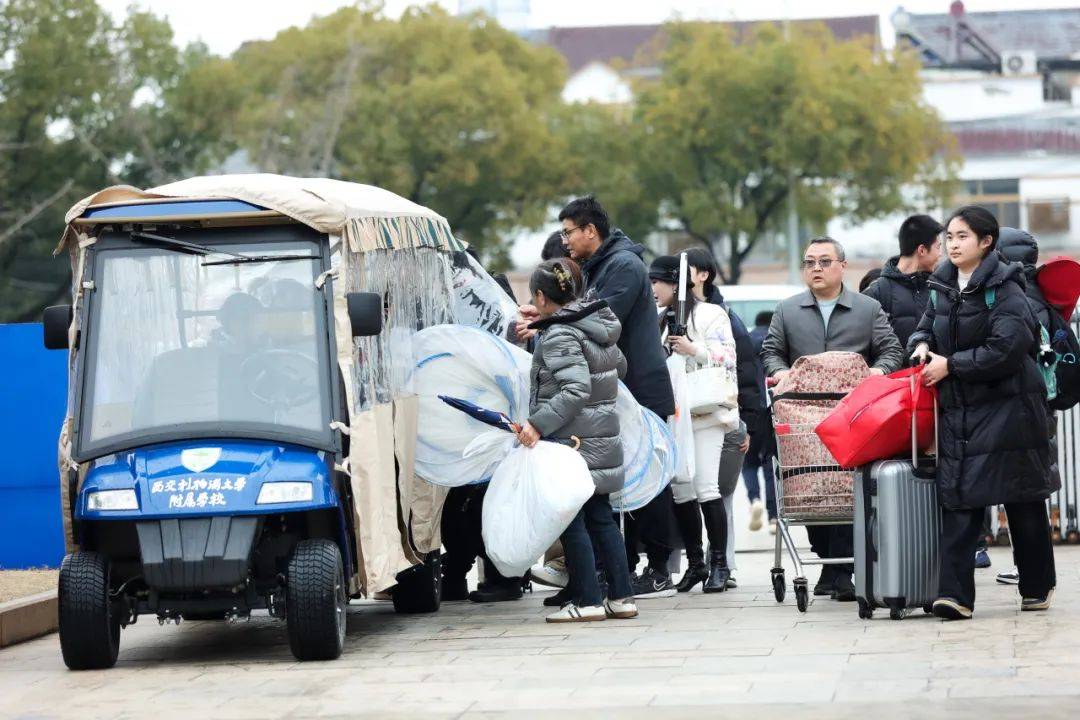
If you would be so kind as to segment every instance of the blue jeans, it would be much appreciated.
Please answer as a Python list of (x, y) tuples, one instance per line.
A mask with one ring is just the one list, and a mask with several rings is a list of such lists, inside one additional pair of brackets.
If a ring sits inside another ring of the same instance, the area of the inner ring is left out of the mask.
[(741, 472), (750, 502), (760, 499), (761, 495), (758, 477), (759, 468), (762, 472), (766, 493), (766, 504), (768, 516), (771, 520), (777, 517), (775, 490), (775, 483), (772, 454), (762, 441), (763, 433), (759, 432), (756, 436), (752, 436), (750, 448), (744, 460)]
[(602, 604), (601, 590), (596, 570), (598, 558), (606, 573), (609, 599), (622, 599), (634, 596), (622, 537), (615, 522), (607, 494), (594, 494), (585, 504), (561, 536), (569, 577), (568, 589), (572, 600), (577, 606), (595, 606)]

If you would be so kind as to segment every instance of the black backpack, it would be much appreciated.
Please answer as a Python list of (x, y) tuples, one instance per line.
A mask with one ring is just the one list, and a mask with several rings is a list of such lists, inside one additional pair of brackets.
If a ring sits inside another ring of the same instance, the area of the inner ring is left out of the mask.
[(1047, 329), (1050, 345), (1057, 357), (1055, 369), (1057, 385), (1057, 396), (1049, 403), (1053, 410), (1068, 410), (1080, 402), (1080, 342), (1070, 326), (1057, 311), (1051, 308), (1049, 312), (1049, 325)]

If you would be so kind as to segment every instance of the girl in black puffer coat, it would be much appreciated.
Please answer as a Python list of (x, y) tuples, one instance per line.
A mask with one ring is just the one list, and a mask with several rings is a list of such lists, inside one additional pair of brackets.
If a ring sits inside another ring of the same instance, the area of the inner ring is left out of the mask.
[(915, 359), (929, 361), (923, 374), (926, 385), (938, 385), (941, 408), (937, 481), (943, 512), (939, 598), (934, 604), (934, 614), (945, 619), (965, 619), (971, 616), (975, 597), (973, 560), (986, 505), (1006, 504), (1019, 573), (1023, 610), (1046, 610), (1056, 581), (1045, 500), (1056, 488), (1050, 470), (1046, 390), (1036, 359), (1039, 328), (1026, 300), (1022, 267), (1005, 263), (995, 250), (1000, 228), (993, 215), (981, 207), (969, 206), (957, 210), (946, 225), (947, 260), (930, 277), (931, 301), (909, 344)]

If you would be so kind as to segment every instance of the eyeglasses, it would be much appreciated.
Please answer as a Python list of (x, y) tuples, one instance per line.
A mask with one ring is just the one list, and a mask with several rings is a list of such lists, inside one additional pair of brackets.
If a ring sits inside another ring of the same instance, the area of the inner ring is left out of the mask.
[(568, 229), (564, 229), (560, 231), (560, 235), (563, 240), (568, 240), (572, 233), (576, 230), (582, 229), (586, 226), (575, 226)]
[(823, 258), (819, 260), (811, 259), (803, 260), (802, 267), (806, 270), (812, 270), (816, 267), (819, 267), (823, 270), (830, 268), (834, 262), (840, 262), (829, 258)]

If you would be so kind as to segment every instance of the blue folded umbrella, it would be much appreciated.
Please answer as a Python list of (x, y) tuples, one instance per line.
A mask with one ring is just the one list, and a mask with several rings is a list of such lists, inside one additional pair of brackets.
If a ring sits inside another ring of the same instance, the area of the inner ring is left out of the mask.
[(448, 405), (487, 425), (510, 432), (518, 432), (519, 428), (503, 413), (481, 407), (471, 402), (462, 399), (440, 395), (439, 399)]

